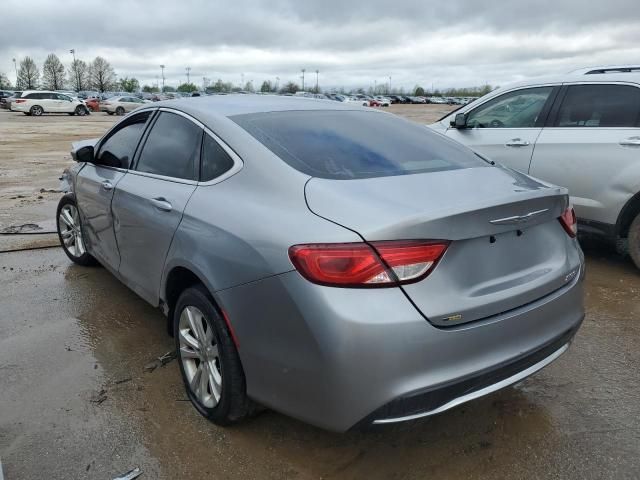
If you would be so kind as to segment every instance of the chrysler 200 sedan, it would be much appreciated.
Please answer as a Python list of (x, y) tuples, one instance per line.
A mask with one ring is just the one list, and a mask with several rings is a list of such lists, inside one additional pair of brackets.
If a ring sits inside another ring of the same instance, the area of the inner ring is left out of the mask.
[(289, 97), (231, 95), (152, 104), (125, 117), (100, 139), (76, 143), (72, 154), (77, 163), (65, 176), (70, 188), (58, 206), (57, 219), (60, 240), (69, 259), (82, 265), (98, 262), (168, 317), (168, 331), (173, 335), (186, 391), (197, 411), (216, 424), (226, 425), (248, 417), (258, 404), (337, 432), (361, 425), (399, 422), (433, 415), (512, 384), (540, 370), (565, 352), (583, 319), (584, 258), (576, 240), (576, 219), (565, 190), (503, 167), (429, 129), (389, 114), (349, 104)]

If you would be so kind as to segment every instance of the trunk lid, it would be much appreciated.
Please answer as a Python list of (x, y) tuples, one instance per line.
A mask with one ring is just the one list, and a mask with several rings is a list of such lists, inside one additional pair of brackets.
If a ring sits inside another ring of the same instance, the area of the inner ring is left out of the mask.
[(355, 231), (368, 241), (421, 239), (450, 240), (451, 244), (433, 272), (424, 280), (401, 287), (424, 316), (435, 325), (450, 326), (502, 313), (536, 300), (562, 287), (575, 277), (580, 263), (578, 250), (557, 219), (568, 206), (567, 189), (547, 184), (512, 170), (501, 167), (479, 167), (431, 173), (341, 181), (313, 178), (306, 184), (305, 193), (309, 208), (318, 215)]

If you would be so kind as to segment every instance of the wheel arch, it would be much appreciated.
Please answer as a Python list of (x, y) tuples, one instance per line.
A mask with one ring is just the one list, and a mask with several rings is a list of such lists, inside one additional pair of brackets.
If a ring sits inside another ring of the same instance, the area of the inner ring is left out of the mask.
[(623, 238), (627, 236), (629, 228), (635, 217), (640, 214), (640, 192), (638, 192), (629, 200), (627, 202), (622, 209), (618, 217), (616, 224), (616, 235)]
[(176, 264), (167, 269), (164, 279), (160, 297), (161, 304), (165, 305), (165, 311), (167, 314), (167, 329), (170, 336), (173, 336), (172, 319), (175, 306), (180, 295), (185, 289), (195, 285), (200, 284), (206, 288), (210, 295), (216, 308), (220, 311), (219, 303), (213, 294), (210, 285), (204, 279), (206, 278), (193, 265)]

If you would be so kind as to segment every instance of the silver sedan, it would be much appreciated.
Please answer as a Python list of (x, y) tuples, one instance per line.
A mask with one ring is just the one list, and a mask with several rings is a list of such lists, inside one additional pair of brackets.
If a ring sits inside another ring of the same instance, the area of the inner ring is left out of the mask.
[(576, 239), (576, 220), (566, 190), (496, 165), (437, 133), (392, 115), (351, 104), (289, 97), (230, 95), (156, 103), (137, 110), (117, 123), (103, 138), (74, 144), (75, 167), (65, 175), (69, 187), (58, 208), (59, 237), (69, 259), (84, 266), (98, 262), (168, 317), (168, 331), (173, 335), (186, 390), (197, 411), (217, 424), (230, 424), (249, 416), (257, 403), (327, 429), (343, 431), (360, 424), (399, 422), (432, 415), (512, 384), (543, 368), (566, 350), (584, 316), (582, 287), (584, 260)]

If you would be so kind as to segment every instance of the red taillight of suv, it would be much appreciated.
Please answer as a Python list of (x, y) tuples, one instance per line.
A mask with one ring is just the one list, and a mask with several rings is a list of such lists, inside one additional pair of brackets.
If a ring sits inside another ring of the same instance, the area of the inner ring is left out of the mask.
[(313, 244), (296, 245), (289, 248), (289, 256), (296, 269), (308, 280), (314, 283), (330, 286), (362, 288), (389, 287), (419, 281), (426, 277), (433, 269), (448, 247), (449, 241), (384, 241), (368, 243)]
[(24, 103), (27, 101), (24, 99), (17, 99), (13, 101), (16, 103)]
[(575, 238), (577, 234), (577, 218), (574, 210), (572, 206), (569, 206), (563, 213), (559, 218), (559, 220), (564, 229), (570, 237)]

